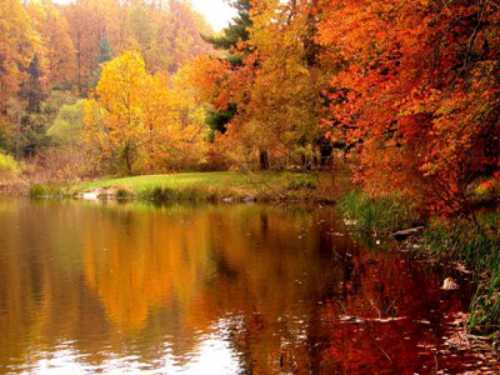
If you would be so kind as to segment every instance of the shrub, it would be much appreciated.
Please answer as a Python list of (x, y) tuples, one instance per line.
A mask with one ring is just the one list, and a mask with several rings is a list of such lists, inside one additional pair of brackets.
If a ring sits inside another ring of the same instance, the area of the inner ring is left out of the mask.
[(30, 190), (30, 194), (31, 198), (36, 199), (38, 199), (44, 197), (48, 195), (48, 190), (45, 185), (39, 184), (35, 184), (31, 186)]
[(310, 175), (299, 175), (301, 176), (294, 177), (288, 184), (288, 189), (291, 190), (299, 190), (303, 189), (312, 190), (316, 190), (318, 181), (317, 177)]
[(147, 189), (140, 193), (140, 198), (146, 200), (157, 202), (184, 201), (206, 201), (215, 199), (215, 194), (208, 191), (204, 191), (200, 189), (192, 188), (184, 188), (180, 190), (177, 190), (165, 187), (157, 187), (153, 188)]
[(15, 159), (11, 156), (0, 152), (0, 177), (11, 177), (16, 175), (20, 173), (21, 172), (21, 168), (20, 166)]
[(58, 186), (54, 186), (43, 184), (33, 184), (30, 189), (30, 195), (32, 199), (38, 199), (50, 197), (51, 198), (61, 197), (65, 196), (65, 191), (63, 187)]
[(116, 192), (116, 199), (119, 200), (126, 200), (130, 199), (133, 195), (134, 194), (127, 189), (125, 188), (118, 188)]
[(61, 107), (53, 123), (47, 132), (48, 136), (52, 137), (55, 142), (60, 145), (77, 144), (81, 137), (83, 127), (82, 123), (83, 113), (83, 105), (84, 101), (80, 100), (74, 104), (66, 104)]

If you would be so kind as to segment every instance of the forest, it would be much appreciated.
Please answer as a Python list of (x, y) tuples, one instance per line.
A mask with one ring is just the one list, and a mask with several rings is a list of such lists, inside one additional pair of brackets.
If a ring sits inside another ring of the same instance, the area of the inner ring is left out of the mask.
[(387, 232), (422, 223), (426, 228), (423, 240), (433, 251), (471, 268), (479, 280), (470, 323), (480, 333), (498, 332), (500, 317), (500, 232), (498, 204), (500, 195), (500, 3), (495, 0), (229, 0), (237, 15), (225, 29), (216, 32), (188, 0), (80, 0), (60, 3), (49, 0), (0, 0), (0, 184), (3, 190), (15, 193), (44, 185), (70, 185), (98, 179), (191, 172), (230, 172), (270, 177), (282, 173), (300, 173), (301, 178), (285, 187), (290, 190), (303, 189), (306, 195), (315, 193), (317, 176), (331, 176), (333, 182), (348, 173), (349, 191), (342, 197), (334, 197), (345, 212), (367, 226), (368, 232), (380, 232), (376, 225), (381, 222)]

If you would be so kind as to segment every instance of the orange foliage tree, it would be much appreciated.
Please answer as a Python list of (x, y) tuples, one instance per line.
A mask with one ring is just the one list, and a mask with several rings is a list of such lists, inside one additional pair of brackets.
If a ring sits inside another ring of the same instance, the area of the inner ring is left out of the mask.
[(472, 183), (479, 178), (492, 175), (499, 169), (499, 92), (498, 77), (499, 47), (498, 24), (500, 13), (497, 4), (487, 0), (443, 2), (430, 0), (398, 3), (386, 0), (369, 1), (357, 0), (353, 1), (324, 1), (319, 6), (323, 14), (316, 39), (324, 49), (322, 57), (336, 62), (337, 70), (331, 77), (331, 85), (328, 91), (329, 114), (325, 120), (328, 135), (335, 141), (343, 141), (348, 149), (358, 149), (360, 166), (357, 175), (358, 180), (371, 194), (382, 194), (398, 190), (425, 206), (428, 211), (447, 214), (470, 211), (468, 192)]
[(45, 69), (46, 80), (49, 87), (59, 86), (70, 83), (74, 81), (74, 73), (76, 66), (76, 55), (67, 20), (56, 6), (50, 0), (46, 0), (41, 2), (30, 2), (26, 8), (33, 22), (35, 28), (41, 36), (43, 48), (43, 54)]
[(40, 40), (40, 36), (34, 29), (26, 11), (19, 1), (15, 0), (5, 0), (0, 7), (0, 133), (5, 133), (11, 130), (9, 125), (15, 122), (22, 108), (22, 106), (17, 95), (23, 82), (27, 77), (27, 70), (31, 62), (35, 52), (39, 50)]
[(101, 63), (100, 56), (103, 40), (108, 43), (113, 54), (117, 55), (131, 49), (139, 50), (144, 57), (148, 71), (154, 73), (160, 71), (174, 73), (180, 66), (198, 55), (209, 51), (209, 46), (201, 37), (202, 33), (210, 34), (211, 30), (202, 17), (192, 9), (190, 5), (177, 0), (171, 0), (167, 3), (142, 1), (124, 2), (116, 0), (78, 0), (63, 9), (70, 27), (73, 43), (76, 49), (77, 71), (77, 83), (81, 94), (85, 94), (92, 85), (93, 76)]

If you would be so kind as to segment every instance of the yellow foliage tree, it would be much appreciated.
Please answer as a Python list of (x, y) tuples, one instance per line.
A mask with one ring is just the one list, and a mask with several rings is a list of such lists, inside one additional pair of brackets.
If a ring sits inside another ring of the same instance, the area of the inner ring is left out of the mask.
[[(143, 109), (145, 89), (149, 76), (146, 72), (143, 58), (137, 52), (127, 52), (104, 65), (101, 77), (96, 89), (96, 99), (88, 102), (86, 108), (85, 123), (93, 142), (99, 144), (99, 150), (104, 158), (115, 162), (124, 163), (128, 174), (132, 173), (134, 163), (138, 154), (138, 147), (145, 134)], [(100, 121), (96, 121), (96, 112), (100, 114)]]
[(134, 172), (152, 172), (198, 164), (203, 160), (204, 141), (203, 112), (190, 94), (183, 89), (182, 76), (179, 75), (170, 82), (166, 76), (161, 74), (152, 75), (146, 72), (144, 60), (139, 52), (126, 52), (104, 65), (100, 81), (97, 86), (95, 98), (86, 101), (84, 121), (88, 142), (100, 162), (119, 170), (125, 170), (128, 175)]

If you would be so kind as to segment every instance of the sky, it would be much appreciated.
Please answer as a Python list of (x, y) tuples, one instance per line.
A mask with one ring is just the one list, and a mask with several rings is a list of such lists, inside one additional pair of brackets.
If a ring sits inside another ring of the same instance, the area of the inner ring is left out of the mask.
[(207, 20), (212, 26), (216, 31), (218, 31), (225, 27), (228, 23), (236, 14), (234, 10), (222, 0), (192, 0), (193, 7), (203, 14)]

